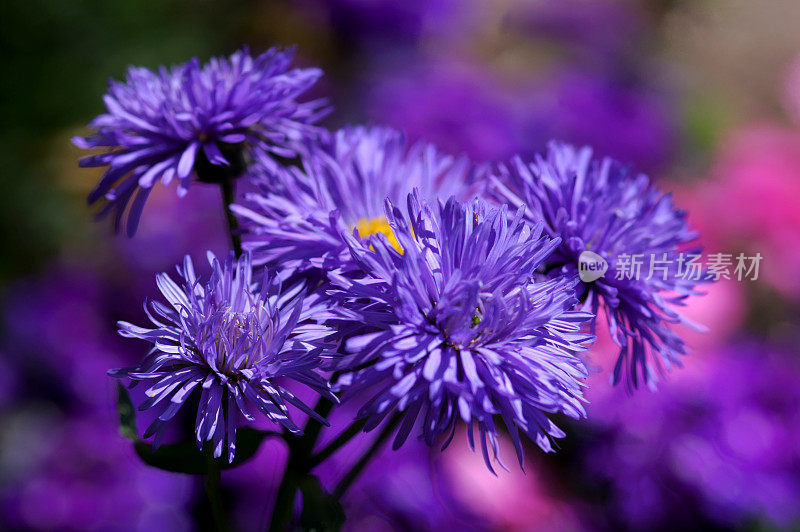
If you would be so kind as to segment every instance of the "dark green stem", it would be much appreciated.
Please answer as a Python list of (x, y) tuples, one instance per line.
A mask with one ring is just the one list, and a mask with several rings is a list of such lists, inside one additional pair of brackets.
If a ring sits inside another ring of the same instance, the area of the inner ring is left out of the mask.
[(220, 470), (213, 459), (209, 459), (209, 467), (204, 484), (205, 491), (209, 501), (215, 525), (215, 529), (219, 532), (223, 532), (229, 530), (223, 507), (221, 493), (221, 474)]
[(290, 445), (290, 453), (286, 468), (282, 480), (275, 498), (269, 530), (272, 532), (282, 532), (288, 529), (292, 519), (298, 487), (299, 478), (295, 471), (294, 457)]
[[(314, 418), (309, 417), (302, 436), (296, 437), (289, 435), (286, 439), (289, 449), (289, 454), (285, 471), (275, 499), (269, 531), (275, 532), (287, 530), (292, 520), (296, 497), (300, 480), (312, 470), (310, 458), (320, 434), (323, 425)], [(314, 410), (323, 418), (327, 418), (334, 405), (329, 399), (319, 398)]]
[(222, 197), (227, 220), (228, 227), (233, 249), (237, 259), (242, 255), (242, 247), (241, 236), (239, 232), (239, 226), (237, 218), (230, 207), (235, 201), (235, 180), (230, 177), (221, 180), (220, 184), (222, 193)]
[(311, 470), (321, 463), (350, 441), (355, 436), (361, 432), (367, 420), (365, 419), (355, 421), (326, 446), (317, 453), (312, 456), (309, 463)]
[[(310, 416), (304, 428), (303, 436), (299, 438), (298, 452), (304, 459), (304, 465), (307, 465), (308, 459), (312, 454), (322, 429), (323, 424)], [(333, 402), (324, 398), (319, 398), (314, 410), (322, 419), (327, 419), (334, 406)], [(307, 470), (311, 469), (309, 466)]]
[(390, 437), (402, 418), (399, 414), (389, 420), (367, 450), (350, 470), (345, 475), (337, 485), (333, 492), (334, 499), (339, 500), (343, 497), (346, 492), (378, 451), (386, 440)]

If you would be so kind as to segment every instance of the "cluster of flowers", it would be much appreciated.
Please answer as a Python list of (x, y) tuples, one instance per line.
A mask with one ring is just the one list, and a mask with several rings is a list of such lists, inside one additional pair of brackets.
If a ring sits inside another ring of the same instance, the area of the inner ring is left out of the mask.
[(118, 229), (127, 212), (127, 233), (134, 235), (147, 197), (157, 182), (178, 181), (178, 194), (185, 194), (192, 180), (230, 186), (237, 179), (248, 180), (250, 190), (228, 208), (244, 238), (244, 251), (219, 260), (210, 253), (211, 277), (200, 280), (189, 256), (178, 269), (178, 281), (163, 273), (156, 280), (167, 304), (153, 301), (147, 309), (153, 328), (120, 323), (120, 334), (152, 343), (154, 348), (139, 366), (111, 371), (112, 376), (149, 384), (141, 409), (158, 408), (158, 416), (144, 434), (157, 440), (193, 391), (200, 394), (195, 434), (199, 447), (210, 441), (215, 456), (235, 457), (236, 429), (259, 412), (294, 434), (302, 430), (291, 420), (290, 405), (314, 417), (319, 415), (291, 392), (286, 380), (302, 383), (331, 400), (361, 398), (365, 432), (383, 423), (396, 423), (395, 449), (414, 432), (429, 444), (448, 443), (462, 423), (474, 449), (474, 427), (488, 468), (497, 456), (500, 431), (507, 430), (522, 462), (521, 432), (548, 452), (563, 434), (547, 415), (585, 416), (582, 392), (588, 369), (584, 352), (593, 339), (597, 320), (606, 325), (621, 351), (612, 378), (630, 386), (651, 385), (687, 352), (673, 325), (686, 322), (674, 308), (695, 293), (698, 281), (682, 279), (675, 270), (655, 279), (620, 279), (613, 273), (588, 283), (578, 277), (578, 258), (587, 249), (607, 259), (623, 254), (654, 254), (677, 258), (694, 240), (683, 213), (645, 177), (610, 159), (594, 157), (591, 150), (555, 143), (535, 160), (481, 165), (442, 153), (429, 143), (408, 143), (402, 133), (383, 127), (348, 127), (330, 132), (315, 125), (328, 109), (324, 100), (300, 101), (320, 75), (320, 70), (292, 68), (292, 53), (274, 49), (254, 58), (245, 50), (201, 66), (197, 60), (166, 70), (131, 69), (125, 83), (113, 83), (104, 100), (108, 111), (91, 122), (96, 134), (74, 140), (80, 147), (105, 149), (81, 161), (84, 166), (105, 166), (105, 174), (89, 200), (107, 200), (101, 214), (114, 212)]

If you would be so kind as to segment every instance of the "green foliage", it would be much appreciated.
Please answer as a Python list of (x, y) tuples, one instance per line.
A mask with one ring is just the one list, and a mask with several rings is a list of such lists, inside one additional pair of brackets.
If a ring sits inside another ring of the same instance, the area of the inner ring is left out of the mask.
[(120, 433), (125, 437), (133, 442), (138, 442), (138, 434), (135, 417), (135, 410), (127, 390), (119, 381), (117, 385), (118, 396), (117, 401), (117, 408), (120, 419)]
[(135, 64), (149, 67), (186, 61), (190, 58), (229, 53), (242, 43), (234, 34), (239, 27), (245, 1), (208, 0), (200, 3), (187, 0), (168, 2), (153, 0), (73, 0), (62, 2), (47, 0), (11, 0), (3, 4), (3, 30), (0, 34), (0, 66), (4, 74), (0, 80), (0, 115), (4, 118), (0, 132), (0, 158), (5, 166), (0, 178), (0, 226), (5, 230), (0, 232), (0, 282), (39, 267), (57, 253), (61, 247), (75, 244), (89, 232), (79, 225), (89, 223), (84, 194), (88, 193), (92, 172), (86, 172), (85, 190), (64, 179), (72, 168), (77, 175), (77, 158), (84, 153), (70, 146), (70, 136), (103, 110), (102, 95), (109, 77), (122, 78), (128, 65)]
[(199, 450), (194, 441), (184, 441), (161, 446), (157, 449), (153, 449), (151, 445), (139, 439), (136, 425), (134, 408), (127, 390), (122, 384), (118, 384), (118, 396), (117, 407), (120, 418), (120, 433), (133, 442), (136, 451), (141, 460), (149, 466), (166, 471), (178, 473), (203, 475), (209, 471), (209, 464), (211, 460), (219, 470), (235, 468), (250, 460), (255, 455), (263, 441), (269, 436), (277, 436), (276, 432), (262, 431), (247, 427), (243, 427), (237, 431), (237, 443), (235, 459), (230, 463), (223, 457), (214, 460), (209, 449)]
[(328, 532), (338, 532), (342, 527), (345, 521), (345, 516), (343, 508), (339, 501), (324, 489), (318, 477), (311, 475), (307, 475), (301, 479), (299, 486), (303, 499), (303, 506), (300, 518), (302, 529), (307, 531)]

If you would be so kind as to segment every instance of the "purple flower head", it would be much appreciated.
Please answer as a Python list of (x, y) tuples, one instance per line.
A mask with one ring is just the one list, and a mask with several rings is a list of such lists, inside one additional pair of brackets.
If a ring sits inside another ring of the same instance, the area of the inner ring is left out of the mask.
[(400, 250), (383, 236), (366, 243), (349, 234), (345, 235), (349, 249), (364, 274), (359, 279), (331, 272), (328, 293), (338, 304), (339, 330), (345, 338), (344, 355), (336, 368), (343, 373), (338, 386), (352, 390), (368, 388), (375, 394), (359, 411), (359, 417), (367, 417), (366, 430), (374, 429), (384, 418), (398, 416), (403, 419), (393, 444), (400, 448), (419, 419), (424, 440), (430, 445), (449, 432), (445, 448), (453, 436), (459, 419), (468, 424), (467, 438), (474, 449), (473, 429), (477, 424), (481, 447), (487, 466), (491, 469), (487, 441), (497, 459), (498, 431), (495, 415), (507, 426), (522, 463), (521, 429), (545, 451), (552, 451), (550, 438), (564, 435), (545, 414), (561, 412), (575, 418), (583, 416), (581, 380), (587, 373), (577, 354), (592, 337), (581, 332), (581, 324), (592, 317), (588, 313), (575, 311), (574, 281), (562, 277), (534, 284), (534, 272), (559, 242), (542, 236), (541, 224), (532, 228), (523, 221), (522, 210), (510, 221), (505, 206), (490, 210), (483, 201), (423, 203), (416, 192), (408, 196), (408, 216), (387, 200), (386, 213)]
[(117, 231), (130, 202), (127, 224), (128, 235), (134, 235), (144, 205), (153, 185), (160, 179), (165, 186), (177, 179), (179, 196), (185, 195), (193, 176), (212, 181), (221, 177), (222, 169), (236, 177), (244, 171), (246, 149), (286, 155), (294, 154), (288, 145), (316, 131), (311, 125), (327, 112), (323, 99), (298, 104), (297, 99), (312, 87), (321, 74), (320, 69), (290, 69), (294, 53), (273, 48), (254, 59), (245, 48), (227, 58), (213, 58), (204, 66), (196, 59), (169, 69), (162, 67), (156, 72), (143, 68), (130, 68), (125, 82), (111, 81), (104, 101), (108, 112), (95, 118), (89, 126), (97, 131), (89, 137), (74, 137), (73, 142), (83, 149), (104, 148), (106, 152), (81, 159), (81, 166), (107, 168), (103, 177), (88, 199), (91, 204), (103, 197), (108, 201), (100, 213), (101, 217), (114, 212)]
[(496, 200), (514, 207), (525, 204), (528, 208), (526, 215), (530, 220), (543, 221), (546, 233), (561, 239), (561, 244), (545, 263), (545, 270), (551, 274), (577, 276), (581, 254), (588, 251), (598, 255), (609, 265), (603, 277), (579, 285), (578, 294), (584, 308), (596, 315), (602, 307), (612, 336), (621, 349), (613, 374), (615, 384), (625, 375), (629, 387), (637, 387), (640, 380), (652, 387), (657, 379), (654, 367), (662, 376), (672, 364), (681, 365), (680, 356), (686, 353), (685, 343), (671, 328), (671, 324), (682, 323), (693, 325), (671, 308), (695, 293), (702, 276), (683, 275), (689, 257), (700, 253), (699, 249), (683, 249), (697, 235), (688, 229), (685, 212), (675, 208), (670, 195), (660, 193), (645, 175), (632, 175), (626, 167), (611, 159), (593, 159), (591, 148), (577, 149), (566, 144), (551, 143), (547, 157), (538, 156), (531, 164), (516, 158), (508, 166), (500, 165), (489, 186), (489, 194)]
[(154, 344), (153, 350), (138, 366), (110, 371), (111, 376), (147, 382), (151, 387), (145, 392), (149, 399), (139, 406), (140, 411), (159, 406), (161, 413), (145, 432), (145, 438), (155, 435), (154, 445), (159, 445), (164, 429), (194, 390), (202, 390), (195, 431), (198, 447), (211, 440), (216, 458), (220, 456), (227, 437), (228, 459), (232, 461), (235, 451), (235, 435), (240, 415), (250, 421), (254, 420), (253, 407), (275, 422), (296, 433), (301, 431), (290, 419), (286, 403), (290, 403), (310, 415), (319, 417), (274, 379), (284, 377), (304, 384), (335, 401), (327, 382), (313, 371), (321, 362), (322, 341), (330, 332), (323, 326), (297, 324), (308, 317), (301, 286), (283, 294), (277, 282), (267, 276), (258, 292), (253, 288), (251, 261), (247, 255), (235, 262), (231, 255), (223, 265), (209, 252), (208, 257), (212, 267), (211, 279), (203, 285), (196, 276), (191, 259), (187, 256), (178, 272), (181, 279), (180, 286), (164, 272), (157, 277), (158, 286), (169, 306), (153, 300), (145, 309), (156, 328), (150, 329), (120, 321), (119, 335), (146, 340)]
[(402, 133), (383, 127), (347, 127), (331, 134), (320, 143), (310, 146), (302, 159), (302, 167), (276, 168), (272, 165), (264, 165), (253, 173), (261, 191), (246, 196), (246, 205), (233, 207), (244, 220), (245, 230), (250, 237), (244, 246), (253, 252), (254, 264), (293, 271), (313, 269), (328, 269), (339, 265), (339, 257), (350, 257), (341, 234), (357, 230), (362, 239), (379, 232), (393, 238), (384, 213), (384, 198), (399, 202), (416, 186), (425, 199), (469, 193), (468, 183), (474, 180), (475, 170), (465, 157), (456, 158), (439, 152), (434, 146), (426, 143), (408, 144)]

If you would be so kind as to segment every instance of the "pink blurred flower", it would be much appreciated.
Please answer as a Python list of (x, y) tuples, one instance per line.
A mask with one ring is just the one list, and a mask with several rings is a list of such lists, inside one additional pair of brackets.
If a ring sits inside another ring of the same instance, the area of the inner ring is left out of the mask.
[[(497, 477), (488, 471), (480, 454), (472, 451), (466, 442), (453, 442), (446, 452), (435, 457), (442, 475), (452, 487), (455, 498), (476, 514), (488, 522), (492, 530), (519, 531), (559, 530), (563, 531), (580, 530), (580, 523), (569, 504), (555, 497), (547, 479), (540, 474), (535, 464), (529, 461), (527, 471), (518, 469), (515, 457), (511, 456), (508, 472), (501, 467), (496, 467)], [(501, 442), (503, 449), (512, 447), (511, 441)]]
[(800, 123), (800, 54), (790, 64), (785, 74), (783, 90), (783, 99), (784, 105), (792, 117), (796, 122)]
[(800, 132), (772, 125), (751, 125), (734, 133), (725, 143), (712, 170), (713, 180), (701, 185), (691, 193), (684, 191), (681, 201), (689, 210), (691, 223), (703, 235), (704, 243), (710, 251), (728, 253), (743, 252), (749, 256), (759, 253), (763, 256), (759, 276), (787, 297), (800, 298), (800, 278), (796, 273), (800, 267), (800, 183)]
[[(704, 332), (684, 326), (680, 327), (679, 333), (689, 347), (688, 355), (682, 358), (683, 367), (672, 369), (666, 381), (690, 379), (703, 374), (708, 363), (707, 352), (724, 344), (737, 334), (745, 318), (746, 302), (741, 283), (729, 280), (722, 280), (718, 282), (703, 285), (701, 289), (706, 294), (702, 297), (689, 298), (681, 311), (685, 318), (706, 328)], [(586, 354), (591, 372), (585, 396), (592, 402), (606, 398), (617, 393), (611, 384), (611, 375), (620, 349), (608, 335), (608, 328), (604, 322), (605, 318), (601, 314), (598, 318), (597, 339)]]

